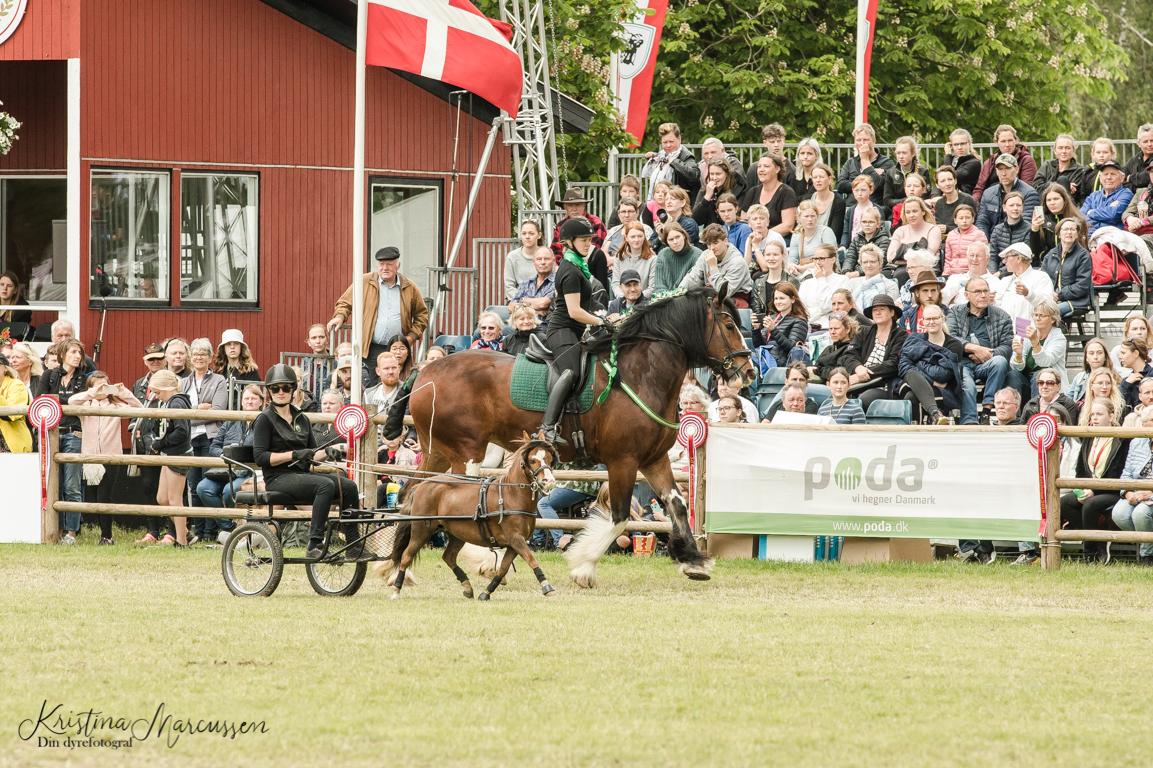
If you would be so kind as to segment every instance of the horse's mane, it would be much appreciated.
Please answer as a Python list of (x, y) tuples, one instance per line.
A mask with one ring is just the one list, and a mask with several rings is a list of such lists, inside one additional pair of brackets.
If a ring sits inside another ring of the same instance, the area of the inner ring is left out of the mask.
[[(681, 348), (686, 354), (690, 367), (707, 365), (707, 332), (706, 319), (708, 305), (716, 299), (717, 293), (711, 286), (664, 294), (640, 307), (634, 309), (618, 324), (615, 335), (598, 338), (589, 345), (594, 354), (608, 352), (614, 338), (621, 347), (645, 341), (663, 341)], [(740, 320), (736, 305), (726, 297), (724, 308), (739, 326)]]

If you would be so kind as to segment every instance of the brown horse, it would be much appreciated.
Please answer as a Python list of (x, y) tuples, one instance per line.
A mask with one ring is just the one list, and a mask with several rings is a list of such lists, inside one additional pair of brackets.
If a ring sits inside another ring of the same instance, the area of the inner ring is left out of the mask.
[(405, 516), (429, 519), (399, 522), (390, 560), (379, 571), (386, 578), (395, 570), (396, 576), (391, 597), (399, 597), (405, 574), (419, 551), (438, 528), (443, 528), (449, 540), (442, 558), (461, 584), (464, 596), (471, 599), (474, 593), (468, 575), (457, 563), (457, 556), (465, 542), (486, 547), (505, 547), (505, 553), (496, 574), (478, 599), (486, 601), (502, 582), (516, 556), (520, 555), (534, 571), (545, 597), (554, 594), (554, 588), (548, 581), (527, 542), (535, 530), (536, 501), (551, 491), (556, 482), (551, 470), (559, 462), (556, 450), (552, 443), (531, 439), (525, 433), (524, 444), (508, 459), (506, 473), (493, 479), (453, 478), (431, 478), (411, 483), (405, 488), (400, 513)]
[[(590, 342), (590, 351), (596, 354), (594, 391), (598, 394), (612, 384), (606, 400), (580, 416), (566, 415), (561, 430), (568, 444), (561, 447), (561, 459), (571, 461), (574, 456), (572, 433), (580, 429), (589, 458), (608, 466), (612, 521), (592, 520), (567, 551), (572, 579), (580, 586), (593, 587), (597, 561), (624, 527), (629, 517), (630, 500), (639, 469), (674, 520), (669, 553), (689, 578), (708, 579), (713, 563), (699, 552), (689, 528), (686, 505), (676, 486), (667, 453), (675, 441), (678, 398), (684, 377), (691, 367), (708, 366), (719, 375), (751, 382), (753, 373), (735, 305), (726, 299), (727, 284), (718, 291), (706, 287), (660, 298), (629, 313), (610, 336)], [(482, 459), (489, 441), (510, 449), (522, 433), (538, 429), (542, 414), (514, 407), (509, 398), (514, 357), (489, 351), (459, 352), (425, 367), (410, 397), (410, 411), (426, 451), (421, 468), (441, 472)], [(615, 347), (617, 370), (612, 382), (599, 360), (610, 359)]]

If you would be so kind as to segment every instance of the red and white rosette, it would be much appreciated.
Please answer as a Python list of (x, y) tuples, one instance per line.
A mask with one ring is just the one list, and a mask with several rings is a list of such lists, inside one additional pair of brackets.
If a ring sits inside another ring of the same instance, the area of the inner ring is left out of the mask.
[(29, 406), (27, 421), (38, 431), (41, 481), (41, 514), (46, 513), (48, 497), (48, 481), (50, 466), (50, 442), (48, 433), (59, 425), (63, 417), (61, 403), (55, 395), (42, 395), (35, 398)]
[(677, 440), (679, 444), (685, 447), (688, 459), (689, 489), (688, 505), (690, 529), (695, 529), (695, 507), (697, 495), (698, 472), (697, 459), (697, 449), (704, 445), (708, 433), (707, 421), (701, 413), (687, 412), (681, 416), (677, 434)]
[(351, 480), (354, 475), (354, 469), (357, 458), (356, 453), (357, 440), (366, 433), (368, 426), (368, 416), (366, 411), (360, 404), (349, 404), (342, 407), (335, 416), (334, 427), (336, 433), (347, 439), (347, 449), (348, 475)]
[(1030, 446), (1037, 450), (1038, 456), (1041, 508), (1041, 519), (1039, 532), (1043, 535), (1045, 531), (1047, 514), (1048, 498), (1048, 484), (1046, 452), (1054, 446), (1059, 438), (1057, 422), (1053, 414), (1042, 412), (1031, 417), (1027, 423), (1027, 436)]

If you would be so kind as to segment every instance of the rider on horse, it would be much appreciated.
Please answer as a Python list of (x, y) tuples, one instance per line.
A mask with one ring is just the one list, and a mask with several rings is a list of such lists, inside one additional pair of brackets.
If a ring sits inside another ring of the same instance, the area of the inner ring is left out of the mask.
[(541, 431), (542, 439), (554, 443), (559, 442), (557, 432), (562, 413), (580, 375), (581, 350), (580, 341), (585, 328), (605, 326), (605, 319), (594, 314), (593, 289), (587, 259), (592, 249), (593, 227), (587, 218), (576, 217), (564, 222), (560, 229), (560, 239), (565, 251), (554, 280), (556, 297), (549, 317), (546, 343), (553, 353), (555, 367), (560, 374), (555, 387), (551, 392), (542, 422)]

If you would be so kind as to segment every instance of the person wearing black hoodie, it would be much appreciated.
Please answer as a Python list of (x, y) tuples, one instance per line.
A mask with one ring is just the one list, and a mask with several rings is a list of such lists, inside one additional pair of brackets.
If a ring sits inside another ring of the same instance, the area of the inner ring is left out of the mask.
[(946, 153), (943, 159), (943, 164), (950, 166), (954, 169), (956, 178), (956, 188), (967, 195), (971, 195), (980, 177), (982, 162), (979, 156), (975, 155), (972, 150), (972, 141), (971, 134), (966, 129), (960, 128), (953, 131), (950, 135)]
[(888, 157), (880, 154), (875, 150), (876, 137), (875, 130), (867, 123), (863, 123), (854, 128), (853, 135), (856, 153), (845, 162), (839, 170), (837, 177), (837, 191), (846, 196), (852, 196), (852, 181), (862, 174), (872, 175), (874, 182), (874, 190), (871, 197), (874, 203), (879, 206), (883, 205), (885, 186), (885, 174), (893, 165), (893, 161)]

